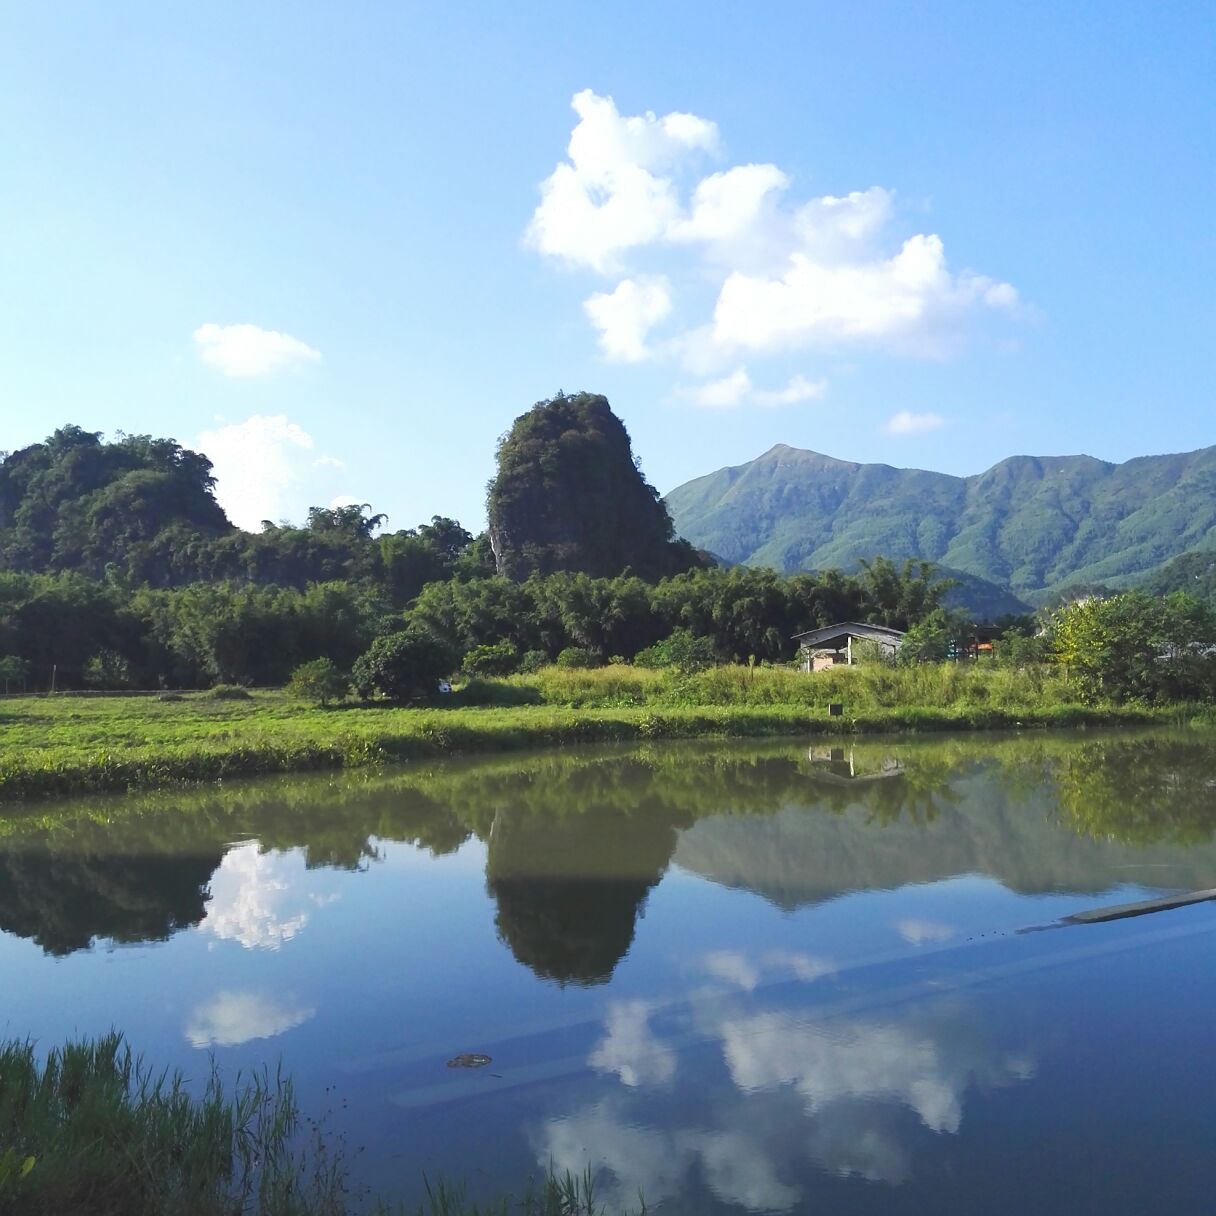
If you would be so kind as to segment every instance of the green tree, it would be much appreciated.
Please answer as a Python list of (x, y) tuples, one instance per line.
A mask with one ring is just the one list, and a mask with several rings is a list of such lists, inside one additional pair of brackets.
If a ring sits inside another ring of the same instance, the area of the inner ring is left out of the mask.
[(1200, 601), (1181, 592), (1159, 599), (1135, 591), (1104, 599), (1091, 599), (1072, 603), (1058, 610), (1052, 620), (1055, 654), (1088, 701), (1110, 700), (1118, 703), (1136, 700), (1148, 703), (1210, 699), (1216, 695), (1216, 614)]
[(475, 646), (465, 654), (461, 664), (461, 670), (469, 675), (478, 676), (504, 676), (512, 673), (518, 669), (520, 661), (520, 653), (510, 641)]
[(439, 680), (449, 674), (454, 665), (452, 650), (428, 631), (416, 627), (377, 638), (353, 666), (352, 680), (360, 695), (366, 698), (376, 692), (394, 702), (402, 702), (433, 693)]
[(332, 701), (340, 700), (345, 696), (349, 682), (330, 658), (322, 657), (302, 664), (293, 671), (287, 687), (290, 694), (303, 700), (307, 700), (324, 707)]
[(639, 666), (659, 668), (672, 667), (684, 674), (688, 674), (705, 669), (714, 663), (714, 645), (710, 638), (697, 636), (685, 628), (677, 628), (665, 639), (638, 653), (634, 661)]
[(3, 685), (6, 695), (10, 690), (10, 685), (19, 682), (24, 686), (29, 672), (29, 662), (17, 655), (0, 656), (0, 681)]
[(925, 662), (938, 662), (957, 656), (970, 642), (973, 631), (972, 623), (965, 614), (936, 607), (922, 619), (911, 625), (906, 632), (897, 654), (899, 665), (912, 665)]

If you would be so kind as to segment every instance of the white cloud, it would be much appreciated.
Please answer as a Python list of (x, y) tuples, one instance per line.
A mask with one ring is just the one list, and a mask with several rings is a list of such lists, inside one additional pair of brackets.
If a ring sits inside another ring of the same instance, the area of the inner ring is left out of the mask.
[(335, 457), (327, 455), (322, 455), (313, 462), (313, 467), (320, 468), (331, 468), (340, 471), (344, 470), (346, 466), (345, 462)]
[(710, 175), (699, 182), (693, 193), (690, 215), (671, 222), (666, 236), (675, 241), (727, 242), (754, 231), (773, 195), (787, 188), (790, 180), (777, 166), (769, 164), (748, 164)]
[(596, 1045), (588, 1059), (589, 1066), (599, 1072), (615, 1073), (627, 1087), (666, 1084), (675, 1076), (676, 1058), (674, 1051), (660, 1042), (650, 1029), (649, 1022), (650, 1006), (646, 1001), (614, 1002), (609, 1008), (605, 1023), (605, 1037)]
[(792, 252), (783, 274), (773, 277), (733, 272), (723, 284), (714, 310), (713, 331), (716, 342), (724, 350), (742, 349), (769, 352), (813, 346), (864, 343), (891, 348), (900, 353), (941, 357), (956, 343), (963, 318), (978, 306), (1009, 307), (1015, 289), (978, 275), (954, 275), (947, 268), (942, 240), (934, 234), (910, 237), (893, 257), (840, 262), (823, 261), (800, 249)]
[(688, 391), (687, 394), (694, 404), (710, 408), (729, 408), (737, 406), (747, 399), (753, 390), (750, 377), (745, 367), (739, 367), (735, 371), (720, 379), (708, 382)]
[(257, 1039), (274, 1037), (300, 1025), (315, 1015), (314, 1008), (288, 1005), (278, 998), (253, 993), (224, 991), (195, 1011), (185, 1029), (185, 1037), (193, 1047), (201, 1049), (217, 1046), (233, 1046)]
[(921, 434), (941, 428), (945, 421), (941, 415), (931, 412), (917, 414), (906, 410), (895, 413), (882, 427), (885, 432), (892, 435), (910, 435)]
[(613, 100), (584, 89), (571, 100), (579, 119), (568, 144), (568, 158), (541, 185), (541, 198), (525, 238), (536, 249), (571, 263), (603, 271), (611, 268), (622, 251), (658, 240), (680, 213), (674, 183), (661, 173), (691, 151), (713, 151), (718, 140), (716, 125), (691, 114), (673, 113), (658, 119), (653, 113), (630, 117), (621, 117)]
[(202, 360), (232, 377), (260, 377), (288, 368), (320, 361), (321, 353), (288, 334), (264, 329), (251, 324), (223, 325), (208, 323), (197, 328), (193, 335), (195, 347)]
[(348, 507), (361, 505), (361, 501), (357, 497), (347, 494), (340, 494), (333, 497), (329, 504), (329, 510), (335, 510)]
[(783, 406), (823, 398), (827, 389), (827, 381), (823, 379), (812, 382), (799, 374), (792, 377), (784, 388), (776, 390), (754, 390), (752, 396), (756, 403), (765, 406)]
[(594, 326), (599, 330), (599, 344), (606, 358), (626, 362), (637, 362), (649, 356), (646, 341), (650, 329), (665, 319), (671, 312), (672, 304), (668, 282), (663, 276), (621, 280), (612, 293), (597, 293), (584, 301), (584, 310)]
[(313, 437), (284, 415), (252, 415), (243, 422), (230, 424), (199, 434), (194, 446), (207, 455), (214, 465), (217, 499), (235, 524), (247, 530), (257, 530), (263, 520), (281, 518), (292, 493), (299, 485), (309, 462), (305, 455), (314, 449)]
[(337, 898), (337, 881), (333, 873), (306, 869), (302, 852), (262, 852), (255, 840), (231, 847), (211, 878), (206, 914), (200, 928), (220, 939), (233, 941), (247, 949), (277, 949), (298, 935), (307, 924), (313, 911)]
[(708, 408), (732, 408), (747, 403), (768, 407), (779, 407), (821, 398), (827, 391), (827, 380), (809, 381), (800, 374), (793, 376), (784, 388), (770, 390), (757, 389), (753, 384), (746, 367), (741, 366), (733, 372), (719, 379), (681, 390), (681, 394), (694, 404)]
[[(903, 355), (941, 359), (953, 353), (984, 313), (1017, 311), (1019, 295), (1011, 284), (948, 265), (943, 239), (935, 233), (900, 233), (894, 192), (878, 185), (838, 195), (792, 198), (792, 178), (775, 163), (744, 163), (700, 177), (691, 172), (693, 154), (718, 150), (716, 124), (692, 114), (621, 116), (612, 100), (586, 90), (572, 100), (579, 119), (570, 138), (568, 156), (541, 185), (541, 199), (526, 233), (531, 247), (575, 265), (626, 276), (616, 291), (594, 295), (583, 305), (607, 356), (634, 362), (648, 354), (647, 331), (659, 320), (677, 320), (678, 332), (661, 350), (701, 376), (721, 374), (743, 355), (755, 358), (791, 351), (863, 347)], [(740, 380), (738, 371), (704, 387), (710, 404), (781, 404), (779, 392), (737, 392), (735, 401), (721, 401)], [(647, 298), (635, 285), (661, 277), (663, 291)], [(675, 316), (675, 299), (685, 312), (712, 301), (707, 315)]]

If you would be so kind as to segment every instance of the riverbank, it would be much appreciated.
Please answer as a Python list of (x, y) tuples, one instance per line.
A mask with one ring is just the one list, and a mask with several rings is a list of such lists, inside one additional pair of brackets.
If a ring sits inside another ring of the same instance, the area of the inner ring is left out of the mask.
[[(720, 668), (690, 676), (625, 668), (570, 672), (553, 669), (532, 676), (472, 682), (435, 705), (413, 708), (370, 706), (317, 708), (272, 690), (220, 700), (205, 692), (180, 696), (0, 698), (0, 802), (13, 803), (45, 797), (220, 781), (248, 775), (351, 768), (445, 756), (591, 743), (677, 739), (847, 735), (891, 731), (928, 731), (1159, 724), (1187, 721), (1198, 712), (1193, 706), (1162, 709), (1081, 705), (1058, 676), (950, 666), (937, 669), (862, 669), (810, 677), (782, 670)], [(843, 707), (839, 717), (829, 714), (830, 703)]]

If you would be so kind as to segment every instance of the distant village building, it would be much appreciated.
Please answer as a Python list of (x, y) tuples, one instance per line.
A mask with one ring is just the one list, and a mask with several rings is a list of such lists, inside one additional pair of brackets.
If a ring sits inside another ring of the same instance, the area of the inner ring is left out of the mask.
[(902, 644), (905, 635), (903, 631), (880, 625), (856, 622), (842, 622), (796, 635), (793, 639), (799, 642), (802, 669), (807, 672), (824, 670), (838, 663), (853, 664), (853, 643), (860, 641), (876, 644), (885, 658), (893, 657)]

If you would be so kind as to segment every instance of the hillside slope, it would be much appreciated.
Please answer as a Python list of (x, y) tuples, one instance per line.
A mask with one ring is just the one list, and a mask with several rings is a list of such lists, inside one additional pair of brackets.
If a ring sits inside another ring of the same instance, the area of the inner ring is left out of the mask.
[(1216, 446), (1184, 454), (1143, 457), (1116, 465), (1085, 456), (1008, 458), (982, 474), (964, 478), (926, 471), (844, 461), (779, 444), (750, 463), (720, 470), (677, 487), (665, 498), (679, 535), (733, 563), (770, 566), (783, 571), (848, 566), (875, 555), (925, 558), (996, 583), (1033, 602), (1072, 582), (1128, 585), (1177, 554), (1216, 546)]

